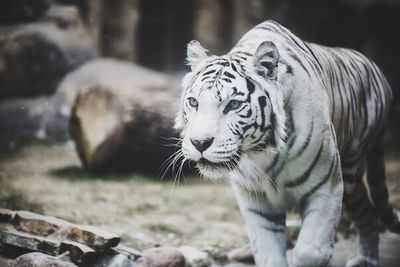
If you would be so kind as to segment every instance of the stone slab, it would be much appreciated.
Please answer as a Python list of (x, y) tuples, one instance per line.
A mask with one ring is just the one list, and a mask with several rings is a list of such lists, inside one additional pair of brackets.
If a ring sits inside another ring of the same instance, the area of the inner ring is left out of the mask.
[(37, 236), (30, 234), (17, 231), (13, 229), (3, 227), (0, 231), (0, 239), (3, 244), (20, 248), (28, 249), (29, 250), (42, 252), (51, 255), (57, 255), (60, 244), (60, 241), (49, 237), (43, 237)]

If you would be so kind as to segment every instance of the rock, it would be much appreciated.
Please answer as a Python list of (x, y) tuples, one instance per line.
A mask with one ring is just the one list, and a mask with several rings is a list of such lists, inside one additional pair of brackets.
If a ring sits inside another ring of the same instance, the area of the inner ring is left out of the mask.
[(3, 267), (14, 267), (14, 260), (6, 258), (5, 258), (0, 255), (0, 266)]
[(223, 265), (229, 261), (226, 251), (223, 249), (222, 248), (210, 247), (211, 248), (204, 249), (213, 260), (216, 263)]
[(86, 267), (133, 267), (133, 262), (129, 260), (130, 259), (126, 256), (121, 254), (116, 254), (118, 255), (105, 255), (97, 257), (96, 259), (89, 263), (84, 263), (79, 266)]
[(140, 258), (142, 254), (142, 253), (136, 250), (129, 247), (125, 246), (121, 244), (119, 244), (119, 245), (113, 248), (113, 250), (120, 254), (122, 254), (126, 256), (131, 260), (135, 260), (134, 261)]
[(178, 249), (170, 247), (161, 247), (159, 248), (154, 248), (148, 249), (143, 252), (143, 257), (144, 261), (141, 264), (145, 266), (152, 267), (185, 267), (185, 259), (182, 253)]
[(69, 252), (69, 256), (72, 262), (78, 265), (79, 265), (83, 262), (92, 261), (90, 260), (99, 254), (96, 251), (89, 247), (85, 245), (76, 242), (70, 241), (63, 241), (60, 246), (59, 253)]
[(134, 263), (134, 267), (149, 267), (149, 266), (144, 259), (145, 258), (140, 258), (139, 260)]
[(246, 246), (235, 249), (229, 252), (228, 255), (227, 254), (229, 260), (234, 261), (246, 263), (254, 263), (254, 258), (251, 249), (250, 245), (246, 245)]
[(16, 213), (13, 222), (14, 227), (21, 231), (31, 234), (35, 234), (43, 236), (47, 236), (52, 234), (59, 230), (60, 228), (69, 224), (68, 222), (53, 217), (40, 215), (38, 214), (26, 211), (20, 211)]
[(116, 235), (103, 230), (92, 226), (82, 225), (72, 225), (61, 230), (58, 234), (61, 236), (73, 241), (86, 244), (90, 247), (97, 249), (102, 249), (109, 248), (117, 246), (120, 241), (120, 237)]
[(59, 260), (60, 260), (68, 262), (71, 262), (70, 252), (68, 251), (64, 252), (60, 252), (60, 254), (55, 257)]
[(26, 233), (39, 235), (43, 236), (47, 236), (51, 235), (54, 239), (62, 240), (66, 239), (84, 244), (95, 249), (104, 249), (114, 247), (120, 242), (120, 237), (116, 235), (95, 227), (82, 225), (73, 224), (63, 220), (54, 217), (41, 215), (24, 211), (18, 211), (13, 220), (13, 224), (15, 228)]
[(11, 222), (15, 215), (15, 212), (12, 211), (7, 209), (0, 208), (0, 223)]
[(60, 260), (48, 255), (42, 253), (34, 252), (35, 253), (31, 253), (25, 254), (19, 257), (15, 260), (14, 267), (75, 267), (77, 266), (72, 263), (71, 263)]
[(48, 237), (42, 237), (20, 232), (10, 228), (3, 227), (0, 232), (0, 239), (3, 244), (7, 245), (16, 246), (15, 247), (27, 249), (32, 251), (36, 251), (43, 252), (50, 255), (57, 255), (60, 244), (58, 240)]
[(179, 250), (183, 255), (186, 261), (186, 266), (189, 267), (207, 267), (211, 265), (211, 260), (208, 254), (195, 248), (188, 246), (183, 246), (179, 248)]
[(248, 264), (237, 262), (233, 262), (231, 263), (226, 264), (228, 265), (224, 265), (224, 267), (257, 267), (253, 264)]

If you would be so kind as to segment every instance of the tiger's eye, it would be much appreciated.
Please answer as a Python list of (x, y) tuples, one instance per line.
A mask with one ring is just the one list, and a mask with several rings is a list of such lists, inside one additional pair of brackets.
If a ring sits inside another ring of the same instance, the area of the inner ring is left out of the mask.
[(237, 100), (232, 100), (228, 103), (229, 109), (233, 110), (237, 109), (241, 106), (242, 102)]
[(195, 98), (191, 97), (189, 97), (188, 100), (190, 106), (194, 108), (197, 108), (198, 106), (198, 102)]

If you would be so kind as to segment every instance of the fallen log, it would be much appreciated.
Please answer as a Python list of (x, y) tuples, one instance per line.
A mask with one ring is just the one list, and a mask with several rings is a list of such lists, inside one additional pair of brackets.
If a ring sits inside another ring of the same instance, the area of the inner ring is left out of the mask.
[(42, 17), (42, 21), (28, 24), (20, 24), (12, 26), (0, 26), (0, 99), (15, 97), (28, 97), (45, 94), (49, 94), (55, 91), (59, 82), (65, 74), (85, 61), (96, 56), (96, 50), (88, 34), (81, 21), (76, 8), (72, 7), (53, 6)]
[(77, 151), (84, 166), (91, 171), (98, 173), (112, 171), (149, 171), (156, 175), (160, 167), (167, 158), (175, 152), (175, 147), (168, 146), (168, 138), (177, 137), (173, 124), (178, 98), (176, 92), (171, 89), (171, 83), (167, 77), (159, 73), (132, 64), (114, 60), (103, 60), (92, 61), (71, 74), (61, 83), (60, 89), (68, 94), (76, 91), (76, 97), (74, 102), (70, 119), (70, 134), (76, 145)]

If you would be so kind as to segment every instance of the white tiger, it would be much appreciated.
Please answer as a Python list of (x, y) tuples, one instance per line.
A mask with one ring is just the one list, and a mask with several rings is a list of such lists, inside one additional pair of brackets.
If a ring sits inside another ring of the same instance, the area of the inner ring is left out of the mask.
[[(194, 161), (201, 175), (215, 179), (228, 178), (236, 194), (239, 206), (246, 222), (249, 236), (257, 267), (306, 266), (327, 266), (331, 265), (335, 234), (342, 208), (342, 198), (346, 208), (357, 227), (359, 235), (359, 247), (357, 256), (348, 262), (346, 266), (378, 266), (378, 213), (389, 229), (400, 233), (399, 221), (388, 201), (383, 159), (382, 139), (385, 120), (391, 100), (391, 91), (383, 75), (376, 65), (356, 51), (346, 49), (330, 48), (304, 42), (284, 27), (273, 21), (265, 21), (246, 33), (230, 52), (222, 56), (211, 55), (195, 40), (188, 45), (187, 60), (191, 69), (182, 82), (183, 91), (175, 127), (181, 131), (183, 156), (188, 160)], [(302, 217), (302, 226), (291, 258), (287, 263), (286, 254), (285, 229), (286, 208), (289, 200), (298, 204)], [(368, 182), (373, 203), (368, 199), (362, 177), (368, 164)]]

